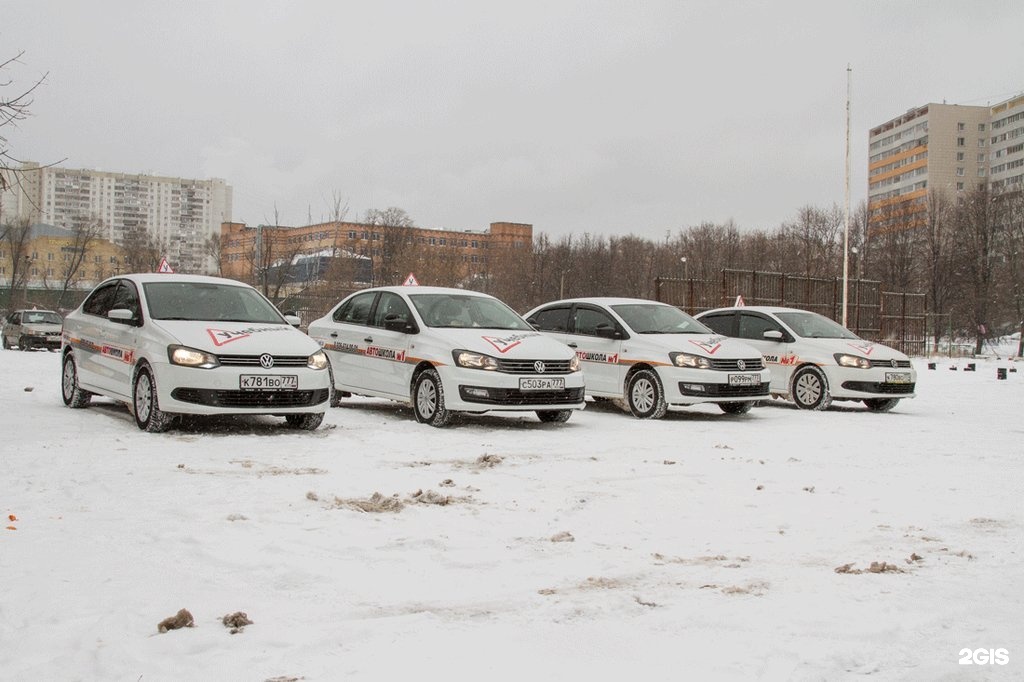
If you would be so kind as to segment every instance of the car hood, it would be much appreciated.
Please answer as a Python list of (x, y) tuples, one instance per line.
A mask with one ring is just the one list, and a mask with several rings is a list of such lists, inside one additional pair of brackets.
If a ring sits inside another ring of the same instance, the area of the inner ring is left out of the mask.
[(836, 353), (845, 353), (865, 357), (871, 360), (909, 360), (908, 356), (888, 346), (863, 339), (837, 339), (803, 338), (798, 341), (798, 345), (820, 352), (824, 356), (830, 356)]
[(741, 359), (757, 358), (761, 356), (760, 351), (741, 341), (716, 334), (636, 334), (633, 339), (640, 340), (644, 343), (653, 345), (667, 352), (682, 352), (715, 359)]
[(181, 321), (159, 320), (151, 323), (164, 331), (180, 344), (215, 354), (246, 355), (269, 353), (276, 355), (311, 355), (320, 349), (319, 344), (300, 331), (286, 324)]
[(536, 331), (472, 329), (435, 329), (430, 332), (434, 339), (454, 349), (461, 349), (477, 352), (499, 358), (518, 359), (569, 359), (575, 353), (565, 344), (550, 338)]

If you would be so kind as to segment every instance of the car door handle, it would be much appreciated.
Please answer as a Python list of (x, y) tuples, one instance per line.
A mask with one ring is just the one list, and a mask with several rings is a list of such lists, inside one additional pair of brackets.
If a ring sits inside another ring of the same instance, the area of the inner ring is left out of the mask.
[(364, 342), (368, 343), (372, 343), (373, 342), (373, 338), (371, 337), (365, 337), (364, 340)]
[(338, 333), (337, 332), (333, 332), (328, 335), (332, 338), (336, 338), (338, 337)]
[(567, 344), (570, 348), (576, 348), (578, 347), (576, 343), (572, 342)]

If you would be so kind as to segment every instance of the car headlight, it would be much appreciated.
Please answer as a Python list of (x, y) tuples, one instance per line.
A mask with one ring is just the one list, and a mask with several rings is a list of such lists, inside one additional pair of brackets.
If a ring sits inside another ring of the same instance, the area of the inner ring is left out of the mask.
[(495, 358), (482, 354), (464, 350), (454, 350), (453, 356), (456, 365), (466, 368), (487, 370), (494, 371), (498, 370), (498, 362)]
[(835, 353), (834, 357), (839, 366), (866, 369), (871, 368), (871, 362), (866, 358), (854, 355), (838, 353)]
[(678, 367), (705, 369), (711, 369), (711, 362), (708, 358), (698, 355), (679, 352), (669, 354), (673, 364)]
[(198, 368), (209, 369), (214, 368), (219, 366), (219, 359), (214, 355), (203, 351), (183, 346), (173, 345), (168, 347), (168, 356), (171, 363), (177, 365)]
[(327, 368), (328, 362), (326, 354), (322, 351), (318, 351), (310, 356), (307, 361), (307, 367), (316, 370), (322, 370)]
[(580, 367), (580, 362), (579, 357), (574, 353), (569, 364), (569, 368), (570, 372), (574, 372), (579, 371)]

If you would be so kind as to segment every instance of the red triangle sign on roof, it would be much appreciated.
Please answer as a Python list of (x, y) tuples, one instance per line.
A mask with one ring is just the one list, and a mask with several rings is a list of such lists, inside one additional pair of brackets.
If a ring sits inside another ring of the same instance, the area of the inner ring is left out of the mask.
[(170, 266), (168, 262), (166, 257), (163, 257), (157, 270), (158, 273), (169, 274), (173, 274), (173, 270)]
[(734, 305), (736, 307), (744, 307), (745, 305), (744, 299), (743, 299), (742, 295), (738, 295), (736, 298)]
[(418, 282), (416, 278), (411, 271), (403, 283), (403, 286), (418, 286)]

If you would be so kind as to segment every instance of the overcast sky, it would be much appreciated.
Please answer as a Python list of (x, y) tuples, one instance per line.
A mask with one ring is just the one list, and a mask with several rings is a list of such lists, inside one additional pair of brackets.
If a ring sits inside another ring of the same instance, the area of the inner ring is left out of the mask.
[(26, 85), (46, 72), (28, 120), (4, 132), (16, 158), (110, 171), (225, 179), (234, 189), (234, 220), (251, 224), (279, 222), (294, 225), (328, 219), (334, 193), (348, 203), (350, 221), (372, 208), (401, 207), (422, 227), (481, 230), (494, 221), (526, 222), (549, 234), (639, 234), (655, 238), (704, 221), (734, 221), (741, 229), (774, 228), (808, 204), (825, 207), (844, 202), (847, 64), (852, 68), (852, 197), (854, 207), (866, 197), (867, 130), (928, 101), (975, 105), (994, 104), (1024, 91), (1024, 1), (931, 2), (562, 2), (554, 0), (435, 2), (61, 2), (0, 0), (0, 60), (25, 50), (20, 64), (4, 75)]

